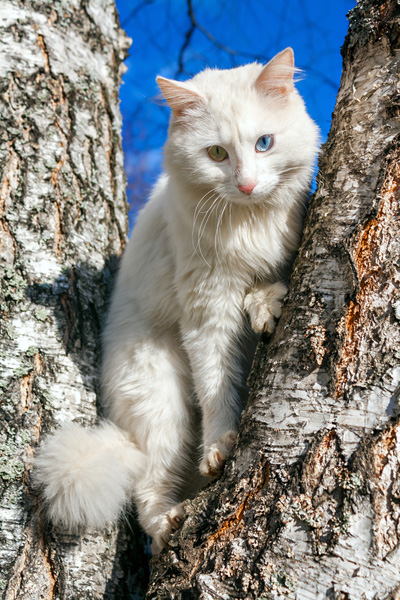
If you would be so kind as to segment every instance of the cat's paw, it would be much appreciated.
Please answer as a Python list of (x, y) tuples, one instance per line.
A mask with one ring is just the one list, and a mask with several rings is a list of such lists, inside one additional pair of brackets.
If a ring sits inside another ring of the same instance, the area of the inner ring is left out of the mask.
[(183, 522), (185, 518), (185, 514), (184, 503), (176, 504), (166, 515), (167, 519), (170, 529), (170, 536), (174, 533), (181, 527)]
[(153, 554), (157, 554), (164, 548), (168, 547), (168, 544), (171, 537), (181, 526), (185, 517), (184, 503), (183, 502), (173, 507), (170, 511), (163, 516), (158, 531), (154, 534), (152, 544), (151, 546)]
[(261, 333), (266, 332), (271, 334), (275, 328), (276, 323), (276, 319), (280, 317), (282, 310), (282, 301), (287, 292), (287, 288), (282, 282), (277, 282), (273, 284), (264, 284), (253, 288), (246, 296), (244, 300), (244, 307), (250, 318), (251, 326), (256, 333)]
[(207, 477), (215, 477), (221, 474), (229, 454), (237, 438), (237, 431), (229, 430), (210, 447), (208, 448), (200, 465), (200, 470), (201, 474)]

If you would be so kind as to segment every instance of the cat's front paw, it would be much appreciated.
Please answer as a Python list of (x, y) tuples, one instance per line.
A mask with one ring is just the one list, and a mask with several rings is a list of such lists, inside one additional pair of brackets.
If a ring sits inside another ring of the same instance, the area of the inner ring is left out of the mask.
[(244, 300), (244, 307), (250, 318), (251, 326), (256, 333), (261, 333), (266, 332), (271, 334), (275, 328), (276, 323), (276, 319), (280, 317), (282, 310), (282, 301), (287, 292), (287, 288), (282, 282), (277, 282), (273, 284), (264, 284), (254, 287), (246, 296)]
[(170, 511), (163, 516), (158, 531), (154, 534), (151, 548), (153, 554), (159, 553), (162, 549), (167, 547), (171, 537), (181, 526), (185, 517), (184, 503), (183, 502), (173, 507)]
[(229, 430), (211, 446), (206, 450), (205, 455), (200, 465), (200, 470), (201, 474), (207, 477), (215, 477), (221, 474), (229, 454), (237, 438), (237, 431)]

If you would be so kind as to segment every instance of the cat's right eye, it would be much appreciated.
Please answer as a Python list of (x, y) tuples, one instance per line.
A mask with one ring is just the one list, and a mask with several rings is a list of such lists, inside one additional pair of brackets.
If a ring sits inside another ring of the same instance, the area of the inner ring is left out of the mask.
[(228, 153), (223, 147), (216, 145), (213, 146), (207, 149), (208, 155), (215, 161), (220, 162), (228, 158)]

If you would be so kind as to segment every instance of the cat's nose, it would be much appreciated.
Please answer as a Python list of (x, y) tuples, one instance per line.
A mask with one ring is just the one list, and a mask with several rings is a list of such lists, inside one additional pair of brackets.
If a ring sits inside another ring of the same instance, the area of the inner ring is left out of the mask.
[(256, 185), (256, 182), (252, 182), (250, 183), (242, 184), (237, 186), (239, 190), (248, 195), (252, 192)]

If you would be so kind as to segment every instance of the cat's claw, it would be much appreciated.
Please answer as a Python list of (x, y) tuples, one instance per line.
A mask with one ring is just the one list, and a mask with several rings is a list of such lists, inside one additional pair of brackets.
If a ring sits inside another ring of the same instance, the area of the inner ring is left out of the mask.
[(163, 549), (168, 547), (169, 541), (172, 535), (182, 526), (185, 516), (184, 502), (176, 505), (167, 513), (163, 517), (158, 531), (153, 537), (151, 548), (153, 554), (158, 554)]
[(171, 534), (177, 531), (181, 526), (184, 520), (185, 516), (184, 504), (183, 502), (178, 504), (169, 511), (166, 516), (170, 527)]
[(201, 474), (207, 477), (215, 477), (221, 474), (229, 454), (237, 438), (237, 431), (229, 430), (210, 447), (206, 453), (200, 465), (200, 470)]
[(244, 307), (249, 315), (252, 328), (257, 333), (261, 333), (265, 332), (270, 334), (274, 331), (276, 324), (276, 320), (280, 317), (282, 310), (282, 301), (287, 292), (287, 288), (281, 281), (276, 283), (255, 287), (246, 295), (244, 302)]

